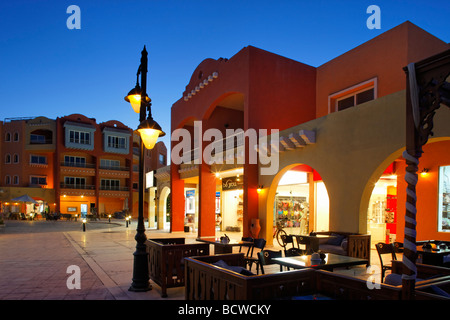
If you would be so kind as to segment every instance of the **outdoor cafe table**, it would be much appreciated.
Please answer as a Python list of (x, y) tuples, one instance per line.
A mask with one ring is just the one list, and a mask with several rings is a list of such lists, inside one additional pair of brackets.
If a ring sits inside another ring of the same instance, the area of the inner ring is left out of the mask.
[(448, 255), (450, 255), (450, 248), (447, 248), (449, 247), (443, 249), (439, 248), (423, 248), (422, 246), (418, 246), (417, 251), (418, 255), (422, 257), (422, 262), (423, 264), (427, 264), (439, 266), (443, 266), (444, 262), (444, 257)]
[(291, 268), (298, 269), (307, 268), (322, 269), (330, 271), (333, 271), (334, 268), (355, 266), (358, 265), (367, 265), (368, 260), (346, 256), (327, 253), (324, 260), (311, 260), (312, 255), (307, 255), (287, 257), (273, 258), (272, 260), (281, 265)]
[(298, 235), (292, 234), (291, 236), (295, 237), (297, 241), (297, 244), (304, 244), (306, 247), (306, 251), (309, 252), (317, 252), (319, 249), (319, 243), (321, 239), (328, 239), (333, 238), (336, 236), (328, 235), (320, 235), (322, 234), (314, 235)]
[(223, 242), (219, 239), (221, 238), (211, 237), (200, 237), (195, 240), (202, 242), (205, 242), (214, 245), (214, 254), (231, 253), (232, 253), (233, 246), (249, 246), (253, 244), (253, 242), (245, 241), (230, 240), (227, 242)]

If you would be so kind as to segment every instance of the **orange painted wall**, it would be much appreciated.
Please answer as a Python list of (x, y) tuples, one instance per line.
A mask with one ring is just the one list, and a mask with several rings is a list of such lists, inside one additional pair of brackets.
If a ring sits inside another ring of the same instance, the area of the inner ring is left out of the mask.
[[(244, 117), (244, 131), (248, 128), (277, 128), (282, 130), (297, 124), (314, 119), (315, 115), (315, 68), (304, 64), (249, 45), (241, 50), (228, 60), (205, 59), (194, 71), (183, 95), (183, 98), (202, 81), (214, 72), (218, 72), (218, 77), (187, 101), (182, 98), (172, 105), (172, 130), (179, 127), (187, 118), (203, 119), (208, 118), (217, 104), (228, 95), (235, 93), (240, 93), (244, 95), (245, 112)], [(230, 113), (228, 120), (232, 120), (234, 116)], [(276, 109), (278, 116), (273, 116)]]
[(216, 179), (215, 175), (211, 173), (210, 166), (203, 162), (199, 167), (199, 201), (198, 208), (199, 206), (198, 233), (199, 236), (215, 236), (215, 203), (216, 183)]
[[(417, 224), (416, 228), (417, 232), (416, 240), (443, 240), (450, 241), (450, 233), (441, 232), (437, 232), (438, 194), (438, 178), (439, 166), (450, 165), (450, 141), (443, 141), (426, 144), (423, 148), (424, 153), (419, 160), (419, 172), (424, 168), (430, 169), (428, 174), (425, 178), (419, 174), (419, 179), (416, 187), (417, 199), (417, 217), (416, 215)], [(399, 161), (398, 176), (397, 199), (398, 203), (397, 232), (397, 241), (403, 241), (404, 236), (406, 191), (407, 184), (404, 180), (404, 175), (406, 166), (404, 161)]]
[(406, 89), (405, 72), (401, 69), (410, 63), (415, 62), (448, 49), (448, 44), (411, 23), (407, 21), (392, 29), (318, 67), (317, 72), (317, 117), (328, 115), (328, 96), (335, 93), (376, 77), (378, 81), (377, 97), (381, 97), (398, 91)]
[[(1, 184), (5, 186), (5, 176), (8, 175), (11, 177), (11, 184), (7, 186), (18, 187), (23, 187), (28, 186), (28, 176), (25, 176), (24, 171), (24, 160), (28, 165), (28, 160), (25, 160), (24, 139), (24, 121), (12, 121), (10, 122), (4, 123), (2, 141), (3, 139), (2, 152), (2, 159), (0, 159), (3, 165), (2, 168), (2, 179)], [(18, 175), (19, 179), (19, 184), (14, 186), (13, 181), (13, 177)], [(10, 134), (10, 141), (8, 142), (5, 141), (5, 136), (8, 131)], [(15, 154), (19, 156), (19, 163), (14, 163), (14, 156)], [(15, 132), (19, 134), (19, 141), (14, 141), (14, 136)], [(10, 162), (8, 165), (5, 160), (8, 153), (10, 156)]]
[(249, 47), (250, 52), (249, 71), (249, 90), (248, 103), (245, 115), (245, 122), (246, 128), (276, 129), (283, 130), (288, 128), (315, 119), (315, 114), (316, 68), (254, 47)]
[[(8, 131), (11, 135), (11, 142), (5, 142), (5, 136), (1, 138), (3, 143), (2, 148), (2, 157), (1, 161), (2, 165), (1, 176), (1, 184), (5, 186), (14, 187), (30, 187), (30, 176), (47, 176), (47, 184), (46, 188), (53, 188), (53, 164), (54, 152), (42, 150), (30, 151), (25, 149), (27, 137), (25, 127), (26, 123), (25, 120), (16, 120), (3, 124), (4, 127), (3, 134), (4, 136)], [(47, 165), (30, 165), (30, 155), (41, 155), (47, 157)], [(7, 175), (11, 176), (11, 185), (5, 185), (5, 176)], [(7, 153), (11, 156), (11, 164), (5, 164), (5, 157)], [(19, 184), (13, 184), (13, 176), (19, 176)], [(18, 132), (19, 137), (18, 141), (14, 141), (14, 134)], [(18, 155), (18, 163), (14, 163), (14, 155)]]
[[(78, 196), (67, 196), (61, 198), (60, 208), (59, 212), (63, 213), (67, 213), (78, 214), (78, 216), (80, 216), (81, 204), (87, 204), (88, 211), (88, 215), (89, 213), (90, 203), (94, 203), (95, 201), (95, 197), (91, 196), (86, 196), (82, 198)], [(76, 211), (69, 211), (68, 208), (72, 207), (76, 208)]]
[(184, 180), (180, 179), (178, 170), (179, 166), (175, 165), (171, 165), (170, 169), (171, 173), (171, 182), (170, 187), (171, 191), (170, 195), (171, 197), (171, 232), (184, 230), (184, 212), (185, 208), (184, 185)]
[[(117, 211), (122, 211), (123, 209), (124, 203), (124, 199), (120, 198), (108, 197), (99, 197), (100, 203), (104, 203), (104, 213), (108, 214), (112, 214)], [(137, 203), (135, 205), (137, 208)], [(146, 217), (146, 215), (143, 216)]]
[[(193, 119), (203, 120), (203, 131), (209, 128), (217, 128), (223, 132), (227, 123), (228, 128), (257, 129), (269, 129), (277, 129), (282, 130), (303, 122), (315, 119), (315, 68), (287, 58), (248, 45), (228, 60), (224, 59), (205, 59), (194, 71), (183, 95), (172, 107), (172, 130), (181, 127)], [(245, 164), (244, 169), (244, 235), (246, 235), (250, 219), (258, 217), (258, 196), (256, 191), (258, 179), (257, 166)], [(205, 177), (206, 171), (203, 171), (202, 181), (214, 187), (210, 193), (204, 188), (199, 210), (207, 215), (199, 218), (201, 228), (207, 228), (198, 232), (203, 235), (214, 235), (215, 207), (215, 182), (211, 182), (209, 178)], [(180, 224), (179, 220), (184, 216), (184, 209), (181, 205), (184, 200), (184, 193), (179, 186), (177, 192), (173, 188), (179, 184), (177, 175), (172, 175), (172, 227), (178, 229)], [(214, 72), (218, 72), (218, 77), (211, 82), (187, 101), (183, 98), (202, 81)], [(243, 111), (224, 108), (220, 108), (221, 102), (233, 95), (237, 98)], [(201, 196), (203, 187), (199, 189)], [(207, 199), (203, 198), (207, 192)]]
[[(276, 129), (283, 130), (328, 114), (329, 110), (328, 100), (330, 95), (376, 77), (377, 83), (376, 97), (380, 97), (406, 89), (405, 73), (402, 68), (408, 64), (448, 49), (449, 45), (408, 21), (316, 68), (252, 46), (245, 47), (229, 59), (207, 59), (200, 63), (193, 73), (187, 86), (180, 99), (173, 104), (171, 111), (172, 131), (195, 119), (202, 120), (204, 124), (204, 131), (207, 127), (222, 126), (222, 122), (231, 122), (237, 116), (230, 110), (223, 110), (219, 122), (214, 116), (215, 108), (229, 96), (239, 94), (243, 96), (243, 129)], [(256, 167), (246, 164), (244, 168), (244, 235), (246, 231), (248, 220), (258, 216), (258, 197), (256, 191), (258, 178)], [(176, 203), (184, 201), (184, 193), (179, 186), (179, 191), (172, 190), (173, 222), (183, 216), (184, 206), (179, 205), (180, 212), (176, 214)], [(213, 72), (217, 72), (219, 76), (190, 98), (186, 96)], [(177, 185), (177, 175), (172, 175), (172, 186)], [(212, 201), (209, 210), (214, 211), (214, 205)]]

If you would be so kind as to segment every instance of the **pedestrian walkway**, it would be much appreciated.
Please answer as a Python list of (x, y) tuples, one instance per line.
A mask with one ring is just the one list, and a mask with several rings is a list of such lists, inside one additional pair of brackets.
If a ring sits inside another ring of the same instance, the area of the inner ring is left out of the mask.
[[(0, 262), (0, 300), (135, 300), (162, 299), (156, 287), (146, 293), (127, 291), (132, 281), (133, 255), (136, 243), (134, 237), (136, 233), (136, 224), (134, 220), (127, 228), (124, 222), (119, 220), (110, 224), (106, 221), (86, 223), (86, 232), (82, 232), (81, 222), (61, 221), (37, 221), (33, 222), (23, 221), (6, 221), (6, 226), (0, 230), (0, 250), (2, 258)], [(80, 289), (68, 289), (67, 281), (73, 273), (67, 270), (71, 266), (76, 266), (80, 268)], [(184, 292), (182, 288), (171, 290), (169, 299), (184, 299)], [(146, 232), (148, 238), (169, 236), (167, 232), (156, 232), (151, 230)], [(189, 238), (196, 238), (192, 233)]]
[[(127, 228), (123, 219), (110, 223), (107, 220), (87, 223), (86, 232), (82, 231), (81, 223), (70, 221), (38, 221), (34, 222), (20, 221), (6, 221), (6, 226), (0, 230), (0, 300), (164, 300), (184, 300), (184, 287), (168, 289), (168, 298), (161, 298), (160, 286), (153, 284), (153, 290), (145, 292), (133, 292), (128, 290), (132, 282), (133, 262), (135, 247), (136, 222), (134, 220)], [(172, 233), (146, 229), (147, 238), (186, 237), (186, 243), (195, 243), (196, 233)], [(72, 266), (80, 268), (80, 288), (69, 288), (67, 283), (73, 272), (67, 269)], [(342, 271), (352, 276), (367, 277), (364, 267)], [(239, 239), (241, 233), (225, 232), (233, 239)], [(372, 260), (375, 264), (379, 258), (372, 255)], [(271, 249), (279, 249), (275, 246)]]

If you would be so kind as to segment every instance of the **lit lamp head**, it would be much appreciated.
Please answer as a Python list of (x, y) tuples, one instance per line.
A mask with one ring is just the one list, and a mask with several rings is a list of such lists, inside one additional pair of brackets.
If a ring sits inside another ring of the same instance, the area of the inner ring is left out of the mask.
[[(141, 101), (141, 90), (139, 85), (136, 85), (136, 87), (132, 89), (124, 99), (131, 104), (131, 105), (133, 109), (136, 113), (140, 113)], [(148, 104), (151, 100), (148, 96), (147, 94), (146, 96), (146, 104)]]
[(426, 177), (428, 175), (429, 169), (428, 168), (424, 168), (421, 172), (420, 174), (422, 177)]
[(141, 137), (142, 141), (147, 149), (152, 149), (156, 143), (158, 137), (161, 137), (165, 135), (158, 123), (151, 118), (147, 118), (146, 120), (142, 121), (138, 127), (137, 131), (138, 131)]

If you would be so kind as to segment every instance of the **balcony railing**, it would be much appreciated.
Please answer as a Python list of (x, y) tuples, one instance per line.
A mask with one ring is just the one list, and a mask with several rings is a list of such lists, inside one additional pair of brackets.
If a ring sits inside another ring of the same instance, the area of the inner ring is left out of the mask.
[(76, 189), (89, 190), (93, 190), (95, 189), (95, 185), (77, 184), (71, 184), (61, 183), (60, 186), (61, 188), (66, 189)]
[[(62, 189), (71, 189), (90, 190), (95, 190), (95, 185), (72, 184), (69, 184), (61, 183), (60, 185)], [(100, 185), (99, 190), (106, 191), (129, 191), (130, 189), (129, 187), (125, 186), (101, 186)]]
[(117, 191), (129, 191), (129, 187), (123, 186), (100, 186), (100, 190)]
[(103, 167), (101, 164), (99, 168), (105, 170), (123, 171), (129, 171), (130, 169), (130, 167), (118, 166), (106, 166), (104, 165)]
[(51, 144), (53, 143), (51, 138), (49, 139), (35, 140), (31, 140), (30, 143), (32, 145), (40, 145)]
[(81, 163), (66, 161), (62, 161), (61, 164), (61, 166), (66, 167), (70, 167), (87, 168), (95, 168), (95, 164), (89, 163)]
[[(62, 168), (63, 167), (68, 167), (87, 168), (95, 168), (95, 164), (89, 163), (81, 163), (62, 161), (61, 163)], [(105, 170), (122, 171), (129, 171), (131, 167), (121, 166), (101, 165), (100, 164), (99, 169)]]
[[(214, 151), (218, 150), (222, 150), (222, 154), (229, 150), (235, 149), (244, 145), (245, 139), (244, 133), (245, 132), (241, 131), (222, 139), (212, 142), (212, 151), (213, 149), (212, 155), (216, 155), (221, 154)], [(183, 153), (182, 158), (182, 163), (188, 163), (199, 159), (199, 149), (198, 147)]]

